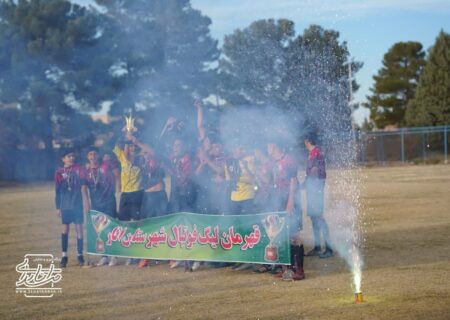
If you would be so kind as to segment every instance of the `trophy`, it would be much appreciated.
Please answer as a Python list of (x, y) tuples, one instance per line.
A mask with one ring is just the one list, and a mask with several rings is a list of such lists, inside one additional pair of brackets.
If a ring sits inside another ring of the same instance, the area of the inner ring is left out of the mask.
[(274, 243), (275, 238), (276, 238), (283, 228), (285, 222), (285, 218), (281, 218), (277, 215), (269, 215), (262, 221), (266, 232), (269, 239), (269, 244), (265, 248), (265, 252), (264, 259), (267, 261), (274, 262), (278, 261), (278, 247)]
[(132, 134), (137, 131), (137, 129), (134, 125), (135, 120), (130, 113), (130, 116), (125, 116), (125, 126), (122, 130), (127, 134)]
[(104, 246), (104, 242), (101, 240), (100, 235), (103, 230), (107, 227), (110, 222), (106, 215), (102, 214), (95, 214), (91, 215), (93, 226), (97, 234), (96, 247), (96, 252), (99, 253), (104, 253), (105, 251)]

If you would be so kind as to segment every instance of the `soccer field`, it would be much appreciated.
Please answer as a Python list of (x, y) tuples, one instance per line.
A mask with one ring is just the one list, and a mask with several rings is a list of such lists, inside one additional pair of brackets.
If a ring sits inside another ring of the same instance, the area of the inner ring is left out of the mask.
[[(34, 253), (60, 255), (60, 220), (56, 216), (53, 204), (53, 188), (52, 184), (0, 186), (0, 245), (1, 251), (0, 270), (1, 296), (0, 319), (257, 319), (450, 319), (450, 165), (375, 168), (363, 169), (364, 187), (362, 198), (366, 225), (362, 290), (366, 302), (355, 306), (351, 283), (351, 275), (343, 259), (338, 256), (328, 259), (305, 257), (306, 280), (296, 282), (284, 282), (267, 274), (255, 274), (251, 271), (234, 271), (230, 269), (201, 269), (192, 273), (185, 273), (183, 269), (170, 270), (166, 264), (139, 269), (135, 266), (81, 268), (76, 265), (74, 230), (70, 229), (69, 264), (58, 285), (63, 291), (51, 298), (27, 298), (15, 292), (15, 282), (20, 278), (15, 266), (22, 262), (25, 254)], [(311, 231), (309, 218), (304, 217), (304, 237), (307, 251), (310, 247)]]

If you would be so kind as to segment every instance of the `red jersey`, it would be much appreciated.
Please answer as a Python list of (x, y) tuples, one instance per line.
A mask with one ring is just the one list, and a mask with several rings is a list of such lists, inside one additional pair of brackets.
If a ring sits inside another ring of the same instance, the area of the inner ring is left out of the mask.
[[(310, 152), (308, 158), (306, 172), (306, 176), (309, 177), (315, 177), (321, 179), (326, 179), (326, 172), (325, 159), (319, 148), (316, 145)], [(317, 173), (312, 173), (313, 168), (317, 168)]]
[(298, 168), (296, 161), (292, 155), (285, 154), (282, 158), (274, 162), (273, 169), (273, 180), (274, 188), (276, 192), (289, 192), (290, 184), (291, 179), (296, 177)]
[(164, 183), (165, 172), (161, 165), (161, 162), (154, 158), (144, 161), (142, 174), (143, 172), (144, 183), (145, 189), (151, 188), (152, 187), (160, 183)]
[(83, 204), (82, 199), (81, 190), (81, 186), (86, 185), (86, 170), (81, 166), (75, 163), (74, 165), (67, 167), (58, 168), (55, 173), (55, 204), (57, 209), (66, 210), (75, 210), (82, 209)]
[(90, 196), (91, 200), (92, 208), (95, 209), (102, 207), (106, 203), (110, 202), (115, 195), (115, 177), (113, 172), (114, 168), (112, 161), (103, 161), (99, 167), (93, 168), (86, 168), (86, 178)]
[(171, 157), (172, 173), (171, 181), (172, 189), (174, 188), (180, 191), (191, 186), (189, 186), (190, 179), (192, 175), (192, 163), (189, 155), (186, 153), (185, 155), (179, 158)]

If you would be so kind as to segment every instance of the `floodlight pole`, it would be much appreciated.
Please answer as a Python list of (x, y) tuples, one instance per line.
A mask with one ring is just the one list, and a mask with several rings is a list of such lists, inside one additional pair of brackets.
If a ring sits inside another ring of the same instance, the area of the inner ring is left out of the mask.
[(351, 61), (348, 65), (348, 72), (349, 90), (349, 98), (348, 103), (351, 113), (351, 122), (353, 132), (355, 130), (354, 115), (354, 109), (352, 103), (353, 96), (352, 93), (352, 70)]

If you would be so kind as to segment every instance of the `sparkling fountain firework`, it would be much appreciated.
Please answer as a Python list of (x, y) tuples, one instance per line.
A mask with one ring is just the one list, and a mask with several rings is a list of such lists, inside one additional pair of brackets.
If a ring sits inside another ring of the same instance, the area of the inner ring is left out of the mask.
[(356, 145), (351, 138), (346, 146), (349, 153), (339, 157), (340, 164), (332, 174), (336, 177), (329, 180), (327, 205), (329, 213), (327, 218), (330, 222), (331, 230), (334, 240), (334, 245), (340, 256), (344, 258), (352, 274), (352, 281), (351, 285), (352, 289), (355, 294), (355, 303), (362, 303), (362, 295), (361, 291), (363, 260), (361, 250), (364, 240), (362, 236), (364, 232), (363, 215), (364, 211), (362, 207), (360, 198), (361, 192), (364, 186), (362, 170), (358, 166), (353, 156)]

